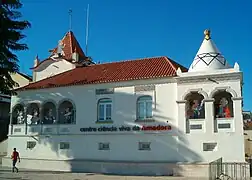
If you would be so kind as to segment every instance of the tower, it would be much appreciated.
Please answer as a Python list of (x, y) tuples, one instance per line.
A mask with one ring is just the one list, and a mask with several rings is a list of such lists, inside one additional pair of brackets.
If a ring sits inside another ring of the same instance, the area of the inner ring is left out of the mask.
[(210, 30), (205, 30), (204, 33), (205, 36), (203, 41), (191, 65), (188, 72), (211, 71), (219, 69), (228, 69), (229, 67), (228, 63), (225, 58), (222, 54), (218, 49), (215, 44), (211, 38), (211, 35)]
[[(238, 63), (236, 63), (231, 67), (225, 58), (216, 46), (211, 37), (210, 30), (204, 30), (204, 39), (187, 73), (177, 69), (178, 95), (178, 125), (184, 133), (191, 143), (186, 145), (201, 157), (201, 162), (210, 162), (219, 158), (222, 157), (224, 162), (244, 162), (245, 158), (244, 151), (243, 122), (242, 115), (242, 94), (241, 87), (243, 76)], [(228, 149), (235, 149), (236, 153), (234, 154), (225, 150)], [(211, 151), (215, 153), (208, 154)]]

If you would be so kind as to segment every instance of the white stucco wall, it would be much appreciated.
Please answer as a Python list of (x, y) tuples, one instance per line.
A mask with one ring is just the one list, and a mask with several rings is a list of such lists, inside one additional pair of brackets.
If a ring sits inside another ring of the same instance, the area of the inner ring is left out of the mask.
[(75, 65), (67, 61), (62, 59), (63, 60), (48, 60), (39, 65), (34, 71), (33, 76), (35, 76), (36, 81), (38, 81), (52, 76), (58, 74), (72, 69), (75, 68)]
[[(181, 161), (180, 157), (177, 155), (177, 137), (175, 129), (171, 132), (169, 131), (151, 134), (145, 134), (141, 132), (137, 134), (132, 132), (125, 132), (121, 133), (117, 132), (110, 132), (100, 135), (102, 133), (87, 133), (93, 135), (84, 135), (79, 129), (82, 127), (87, 127), (114, 126), (119, 127), (123, 125), (125, 126), (144, 125), (167, 125), (167, 121), (175, 126), (177, 125), (176, 118), (176, 96), (168, 96), (168, 94), (176, 94), (176, 83), (168, 83), (166, 84), (161, 84), (156, 86), (156, 91), (134, 92), (134, 86), (128, 87), (120, 87), (116, 88), (114, 94), (106, 95), (95, 95), (95, 88), (107, 88), (115, 85), (116, 84), (111, 84), (91, 86), (78, 86), (66, 88), (58, 88), (47, 90), (21, 92), (17, 97), (13, 97), (11, 106), (13, 107), (16, 103), (21, 102), (27, 103), (28, 102), (37, 101), (42, 102), (49, 99), (54, 101), (57, 103), (63, 99), (71, 99), (74, 103), (75, 101), (77, 122), (76, 125), (66, 125), (73, 128), (73, 136), (60, 136), (62, 137), (52, 136), (45, 141), (53, 141), (55, 144), (59, 139), (66, 138), (65, 141), (71, 140), (71, 146), (72, 150), (64, 156), (61, 157), (67, 158), (100, 159), (104, 160), (108, 158), (112, 160), (133, 160), (135, 159), (140, 161), (153, 160), (154, 154), (157, 161)], [(153, 97), (153, 118), (157, 121), (144, 123), (135, 122), (136, 118), (136, 102), (138, 97), (143, 95), (149, 95)], [(96, 124), (97, 116), (97, 105), (98, 99), (105, 98), (112, 98), (113, 103), (112, 120), (115, 122), (112, 124)], [(18, 139), (23, 139), (17, 141), (16, 137), (9, 136), (9, 152), (15, 146), (19, 148), (22, 153), (22, 156), (27, 158), (31, 156), (37, 157), (37, 153), (33, 154), (30, 150), (26, 150), (26, 141), (30, 138), (26, 137), (18, 137)], [(43, 145), (39, 145), (31, 151), (42, 152), (41, 158), (58, 158), (57, 151), (58, 146), (53, 151), (48, 145), (48, 148), (44, 147), (44, 142)], [(151, 142), (151, 146), (152, 150), (148, 152), (143, 152), (138, 150), (138, 141)], [(111, 142), (111, 150), (103, 152), (98, 150), (98, 142)], [(125, 151), (125, 147), (132, 147), (127, 150), (127, 156), (121, 152)], [(171, 149), (169, 157), (167, 154), (167, 149)], [(108, 151), (112, 155), (107, 157)], [(144, 83), (149, 83), (152, 81), (147, 81)], [(83, 142), (81, 146), (76, 146)], [(131, 82), (131, 84), (135, 84), (135, 82)], [(163, 95), (167, 93), (167, 97)], [(97, 154), (93, 152), (97, 150)], [(83, 150), (86, 152), (83, 155)], [(141, 84), (144, 82), (137, 82)], [(149, 153), (148, 157), (145, 156)], [(43, 140), (39, 140), (41, 143)], [(136, 158), (136, 153), (138, 154)]]
[[(195, 151), (199, 156), (204, 157), (204, 161), (211, 161), (218, 158), (223, 157), (223, 160), (229, 162), (243, 162), (245, 156), (243, 132), (242, 110), (241, 85), (240, 73), (233, 70), (226, 72), (222, 71), (212, 72), (213, 77), (209, 79), (201, 73), (188, 73), (188, 75), (181, 75), (181, 78), (177, 78), (182, 80), (178, 85), (178, 90), (177, 97), (178, 101), (182, 101), (178, 103), (180, 113), (185, 109), (185, 104), (183, 101), (185, 97), (190, 91), (199, 91), (199, 93), (206, 97), (205, 108), (205, 112), (204, 133), (200, 132), (191, 132), (185, 135), (186, 139), (189, 141), (188, 146), (191, 150)], [(231, 129), (214, 131), (214, 121), (216, 120), (214, 116), (214, 100), (212, 96), (215, 91), (218, 91), (218, 89), (222, 89), (226, 90), (232, 94), (233, 100), (234, 117), (230, 119), (224, 121), (232, 124), (233, 128)], [(217, 143), (217, 147), (213, 154), (213, 152), (203, 151), (203, 143)], [(178, 119), (179, 127), (185, 132), (186, 128), (185, 120), (184, 112), (178, 115), (179, 121)], [(186, 77), (191, 79), (182, 79)], [(232, 151), (228, 150), (232, 149)]]
[(5, 140), (1, 142), (0, 145), (0, 156), (3, 156), (7, 154), (8, 142), (8, 140)]
[[(8, 145), (8, 154), (15, 147), (19, 150), (22, 158), (53, 159), (73, 159), (123, 161), (144, 161), (187, 162), (209, 162), (221, 157), (226, 161), (233, 162), (243, 162), (245, 158), (244, 155), (244, 145), (242, 125), (240, 90), (240, 78), (232, 78), (229, 80), (218, 80), (219, 83), (196, 81), (192, 80), (183, 82), (181, 81), (177, 84), (174, 79), (168, 78), (152, 80), (134, 81), (120, 83), (78, 86), (19, 92), (18, 96), (12, 97), (11, 107), (20, 102), (24, 103), (33, 102), (43, 102), (48, 100), (52, 100), (58, 103), (64, 99), (70, 99), (75, 103), (77, 120), (76, 125), (63, 125), (55, 126), (55, 132), (64, 127), (70, 128), (70, 132), (63, 135), (48, 135), (44, 134), (37, 136), (25, 136), (25, 126), (22, 133), (14, 135), (10, 133)], [(214, 128), (213, 101), (208, 97), (206, 103), (206, 119), (199, 122), (204, 124), (204, 131), (186, 133), (185, 128), (185, 103), (181, 103), (183, 95), (193, 89), (201, 88), (209, 96), (215, 88), (228, 87), (235, 91), (237, 98), (233, 101), (234, 109), (233, 128), (226, 131), (222, 131), (214, 132)], [(138, 132), (81, 132), (80, 128), (87, 127), (116, 126), (114, 127), (141, 125), (168, 125), (172, 125), (172, 131)], [(153, 99), (153, 117), (156, 122), (135, 122), (136, 118), (136, 104), (137, 98), (142, 95), (150, 95)], [(96, 124), (97, 116), (97, 101), (101, 98), (111, 98), (113, 103), (112, 110), (112, 116), (113, 124)], [(145, 84), (155, 84), (155, 91), (134, 92), (134, 85), (142, 85)], [(115, 87), (114, 94), (102, 95), (95, 95), (95, 89)], [(151, 142), (151, 151), (138, 151), (138, 142)], [(213, 151), (203, 151), (203, 143), (213, 142), (217, 143), (217, 148)], [(98, 150), (98, 143), (110, 142), (110, 151)], [(70, 150), (59, 150), (59, 142), (70, 142)], [(38, 142), (34, 149), (26, 149), (26, 143), (31, 140)], [(46, 127), (51, 125), (42, 125)]]
[[(18, 137), (9, 139), (9, 146), (17, 147), (21, 157), (25, 159), (26, 158), (39, 159), (53, 159), (57, 160), (76, 159), (82, 160), (123, 161), (164, 161), (175, 162), (183, 160), (181, 156), (178, 155), (176, 138), (170, 135), (164, 134), (152, 135), (141, 134), (117, 135), (109, 133), (106, 135), (81, 135), (46, 137), (41, 137), (34, 149), (31, 150), (26, 148), (26, 141), (34, 141), (34, 139), (27, 137)], [(140, 141), (147, 142), (151, 142), (151, 151), (138, 151), (138, 142)], [(110, 142), (110, 150), (98, 150), (98, 142)], [(59, 149), (59, 143), (63, 141), (64, 142), (70, 142), (70, 150), (65, 150)]]

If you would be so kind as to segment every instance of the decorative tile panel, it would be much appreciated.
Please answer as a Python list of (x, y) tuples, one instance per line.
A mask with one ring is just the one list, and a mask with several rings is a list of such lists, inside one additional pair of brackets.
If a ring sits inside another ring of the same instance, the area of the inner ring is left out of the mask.
[(136, 86), (134, 87), (135, 89), (134, 88), (135, 92), (148, 91), (155, 91), (155, 85), (149, 85), (143, 86), (145, 85), (139, 85), (141, 86)]
[(96, 89), (96, 95), (107, 94), (113, 94), (114, 92), (114, 88), (108, 88), (106, 89)]

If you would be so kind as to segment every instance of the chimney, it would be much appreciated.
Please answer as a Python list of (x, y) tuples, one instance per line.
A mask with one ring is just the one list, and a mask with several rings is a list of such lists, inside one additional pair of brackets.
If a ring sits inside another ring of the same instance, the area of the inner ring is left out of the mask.
[[(34, 61), (34, 66), (32, 67), (37, 67), (39, 63), (39, 59), (37, 54)], [(36, 80), (36, 73), (33, 69), (33, 75), (32, 79), (33, 77), (33, 82), (37, 81)]]

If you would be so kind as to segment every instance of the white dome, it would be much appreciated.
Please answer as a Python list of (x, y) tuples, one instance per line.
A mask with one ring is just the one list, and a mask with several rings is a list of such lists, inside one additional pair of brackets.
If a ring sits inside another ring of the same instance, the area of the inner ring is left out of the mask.
[(205, 37), (189, 69), (189, 72), (202, 71), (210, 71), (218, 69), (225, 69), (229, 68), (229, 66), (226, 60), (222, 54), (220, 52), (213, 41), (211, 39), (209, 30), (205, 30)]

